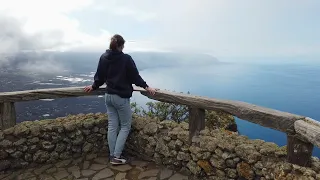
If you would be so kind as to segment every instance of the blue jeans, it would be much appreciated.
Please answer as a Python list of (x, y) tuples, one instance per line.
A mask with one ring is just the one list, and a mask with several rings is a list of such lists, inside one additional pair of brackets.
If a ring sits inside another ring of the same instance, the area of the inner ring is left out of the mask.
[(107, 136), (109, 146), (110, 156), (120, 158), (121, 155), (125, 145), (126, 141), (127, 138), (131, 128), (132, 118), (132, 112), (130, 104), (130, 98), (121, 98), (120, 96), (113, 94), (105, 94), (105, 101), (107, 110), (108, 118), (108, 138)]

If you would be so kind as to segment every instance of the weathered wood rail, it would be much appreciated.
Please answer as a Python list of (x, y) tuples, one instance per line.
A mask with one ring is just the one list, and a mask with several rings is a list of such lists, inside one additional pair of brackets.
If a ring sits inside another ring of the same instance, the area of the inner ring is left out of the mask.
[[(133, 90), (137, 91), (151, 99), (166, 102), (187, 105), (189, 108), (190, 115), (189, 122), (189, 139), (191, 140), (193, 136), (199, 135), (199, 132), (204, 129), (205, 116), (204, 115), (204, 109), (222, 111), (233, 115), (244, 120), (283, 132), (287, 134), (287, 140), (288, 162), (304, 166), (310, 166), (310, 162), (314, 145), (320, 148), (320, 122), (307, 117), (302, 116), (263, 107), (243, 102), (237, 101), (223, 100), (167, 91), (163, 90), (159, 90), (154, 96), (149, 95), (144, 89), (135, 86)], [(0, 129), (5, 129), (14, 126), (16, 122), (15, 102), (27, 101), (45, 99), (63, 98), (85, 96), (102, 95), (106, 92), (104, 87), (90, 93), (86, 93), (83, 91), (83, 87), (71, 87), (67, 88), (46, 89), (22, 91), (0, 93)]]

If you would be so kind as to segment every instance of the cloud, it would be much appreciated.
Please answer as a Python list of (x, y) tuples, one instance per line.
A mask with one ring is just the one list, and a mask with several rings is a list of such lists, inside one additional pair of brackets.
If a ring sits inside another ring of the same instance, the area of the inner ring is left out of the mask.
[(33, 74), (50, 75), (62, 75), (66, 73), (67, 71), (63, 65), (59, 63), (58, 63), (52, 59), (38, 59), (40, 60), (32, 61), (28, 61), (25, 63), (21, 63), (18, 68), (23, 71), (27, 73)]
[[(3, 36), (3, 31), (6, 31), (6, 41), (0, 45), (0, 52), (17, 51), (23, 49), (74, 51), (102, 51), (107, 47), (111, 34), (118, 33), (123, 35), (127, 41), (125, 50), (132, 51), (192, 51), (208, 53), (218, 56), (259, 56), (272, 55), (276, 56), (301, 55), (320, 55), (319, 45), (320, 32), (320, 24), (318, 16), (320, 16), (320, 2), (316, 0), (309, 0), (302, 2), (298, 0), (285, 0), (281, 1), (271, 0), (256, 1), (252, 0), (235, 1), (217, 0), (203, 0), (199, 1), (189, 0), (177, 0), (173, 1), (165, 0), (155, 2), (147, 0), (62, 0), (32, 0), (28, 1), (18, 0), (0, 0), (0, 14), (3, 22), (9, 23), (7, 30), (0, 29), (0, 35)], [(7, 32), (18, 34), (10, 37)]]
[[(185, 50), (211, 53), (220, 56), (235, 56), (298, 55), (310, 54), (315, 55), (320, 55), (319, 44), (320, 19), (315, 17), (320, 16), (320, 2), (316, 0), (298, 1), (300, 0), (285, 0), (281, 1), (271, 0), (264, 0), (260, 1), (250, 0), (235, 1), (217, 0), (203, 0), (199, 1), (189, 0), (180, 0), (172, 1), (166, 0), (154, 2), (154, 1), (141, 0), (133, 1), (128, 0), (116, 1), (105, 1), (99, 2), (101, 7), (107, 6), (114, 11), (107, 11), (100, 14), (122, 13), (128, 19), (123, 19), (114, 26), (123, 26), (120, 24), (131, 24), (133, 20), (139, 18), (139, 12), (150, 15), (143, 24), (136, 23), (139, 27), (131, 26), (128, 31), (116, 28), (120, 32), (124, 32), (126, 37), (133, 38), (135, 35), (130, 30), (136, 33), (145, 32), (145, 36), (139, 38), (153, 42), (152, 46), (160, 49), (181, 50)], [(117, 12), (117, 7), (121, 7), (131, 10), (126, 14), (122, 11)], [(115, 24), (115, 21), (110, 21), (109, 25)]]

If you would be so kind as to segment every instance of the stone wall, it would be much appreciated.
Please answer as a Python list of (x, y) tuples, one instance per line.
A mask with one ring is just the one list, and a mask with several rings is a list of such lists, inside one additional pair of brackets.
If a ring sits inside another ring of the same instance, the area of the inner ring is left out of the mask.
[(20, 168), (28, 165), (32, 166), (41, 163), (55, 162), (60, 160), (78, 157), (88, 153), (97, 152), (103, 150), (107, 151), (107, 145), (106, 137), (107, 131), (106, 126), (107, 122), (105, 114), (85, 114), (87, 115), (67, 116), (69, 117), (58, 118), (54, 120), (28, 121), (20, 123), (13, 127), (0, 132), (0, 171), (11, 169)]
[(259, 140), (251, 140), (244, 136), (225, 130), (202, 130), (200, 137), (194, 137), (192, 144), (188, 144), (188, 123), (182, 123), (178, 124), (172, 121), (167, 121), (157, 122), (157, 120), (151, 120), (140, 118), (136, 118), (133, 124), (133, 131), (127, 143), (127, 150), (145, 159), (153, 160), (160, 164), (162, 164), (187, 174), (205, 177), (209, 179), (304, 179), (315, 179), (320, 180), (320, 162), (318, 158), (312, 157), (312, 168), (306, 168), (290, 164), (286, 162), (286, 147), (278, 147), (276, 144)]
[[(306, 168), (286, 163), (286, 154), (285, 147), (278, 147), (277, 144), (265, 142), (261, 140), (250, 140), (244, 136), (240, 136), (232, 132), (224, 130), (204, 130), (199, 137), (194, 137), (192, 145), (188, 144), (188, 123), (182, 123), (178, 124), (172, 121), (160, 121), (135, 116), (134, 118), (132, 131), (128, 139), (126, 146), (126, 151), (136, 155), (140, 158), (151, 160), (169, 167), (188, 175), (193, 175), (198, 176), (201, 180), (205, 177), (209, 179), (320, 179), (320, 162), (318, 158), (312, 157), (312, 168)], [(32, 165), (57, 161), (61, 159), (66, 159), (73, 158), (100, 151), (107, 151), (106, 140), (107, 126), (107, 119), (105, 114), (88, 114), (84, 115), (70, 116), (53, 120), (44, 120), (40, 121), (24, 122), (17, 125), (0, 133), (0, 172), (6, 169), (19, 168), (28, 165)]]

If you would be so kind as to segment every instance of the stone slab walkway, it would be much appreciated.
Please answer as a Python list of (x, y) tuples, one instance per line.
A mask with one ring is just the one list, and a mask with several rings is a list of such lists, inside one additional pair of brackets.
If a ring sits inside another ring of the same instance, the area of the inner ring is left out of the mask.
[(104, 155), (91, 154), (81, 158), (75, 159), (65, 160), (58, 162), (54, 164), (47, 164), (39, 166), (32, 168), (28, 168), (23, 170), (19, 170), (14, 172), (0, 172), (0, 180), (138, 180), (142, 179), (147, 180), (188, 180), (188, 177), (181, 174), (165, 168), (158, 166), (152, 162), (142, 161), (132, 158), (129, 164), (117, 166), (113, 166), (109, 164), (108, 157)]

